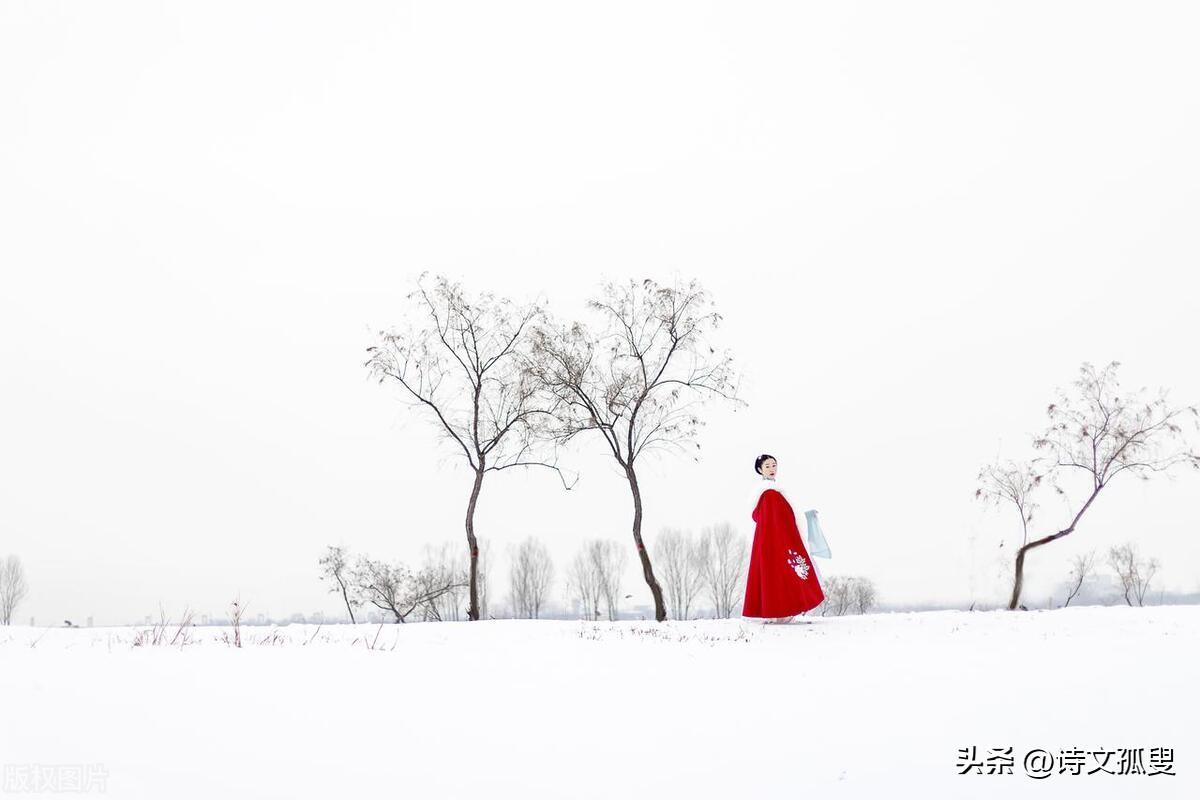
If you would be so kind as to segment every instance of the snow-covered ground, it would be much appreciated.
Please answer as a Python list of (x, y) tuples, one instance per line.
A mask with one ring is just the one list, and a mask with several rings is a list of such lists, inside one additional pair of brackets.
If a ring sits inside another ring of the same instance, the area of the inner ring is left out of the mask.
[[(241, 650), (223, 643), (228, 628), (196, 628), (187, 646), (131, 646), (137, 628), (0, 629), (0, 767), (13, 797), (40, 779), (47, 794), (83, 776), (85, 793), (120, 798), (336, 798), (374, 795), (409, 798), (760, 798), (847, 797), (1025, 798), (1200, 797), (1200, 606), (1141, 608), (1118, 607), (1019, 612), (927, 612), (812, 619), (812, 623), (765, 627), (751, 620), (592, 623), (536, 620), (244, 629)], [(1089, 773), (1102, 763), (1090, 751), (1114, 751), (1107, 768), (1120, 772), (1121, 748), (1142, 749), (1141, 768), (1152, 772), (1151, 748), (1169, 748), (1171, 775)], [(1026, 775), (1027, 751), (1086, 750), (1079, 774)], [(960, 750), (973, 747), (982, 761), (993, 748), (1012, 748), (1012, 774), (959, 774)]]

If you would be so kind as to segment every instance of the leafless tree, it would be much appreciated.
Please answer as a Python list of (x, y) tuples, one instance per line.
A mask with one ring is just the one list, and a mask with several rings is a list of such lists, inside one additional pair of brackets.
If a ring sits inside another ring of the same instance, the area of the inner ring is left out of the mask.
[(1144, 560), (1140, 558), (1135, 544), (1128, 543), (1110, 548), (1107, 560), (1121, 580), (1124, 599), (1131, 607), (1136, 599), (1138, 606), (1144, 606), (1144, 596), (1161, 564), (1155, 559)]
[(593, 565), (598, 585), (598, 590), (605, 603), (607, 617), (611, 621), (618, 619), (622, 578), (626, 565), (626, 551), (613, 539), (593, 539), (588, 544), (588, 553)]
[(691, 618), (693, 605), (702, 588), (703, 574), (700, 549), (692, 534), (673, 528), (664, 528), (654, 543), (654, 555), (659, 568), (670, 614), (675, 619), (685, 620)]
[(857, 613), (862, 614), (869, 613), (875, 606), (877, 602), (877, 591), (873, 582), (866, 578), (861, 576), (850, 579), (852, 603)]
[(352, 572), (352, 579), (358, 605), (370, 604), (393, 615), (397, 623), (407, 622), (410, 615), (420, 609), (426, 616), (436, 618), (437, 611), (432, 605), (433, 601), (465, 582), (455, 580), (461, 576), (449, 575), (425, 568), (416, 573), (402, 564), (390, 564), (360, 556)]
[(822, 616), (842, 616), (850, 613), (867, 614), (877, 605), (877, 589), (870, 579), (860, 576), (831, 576), (825, 580), (822, 586), (825, 596), (824, 602), (818, 607)]
[(538, 618), (546, 602), (554, 572), (552, 559), (546, 546), (534, 537), (529, 536), (516, 547), (511, 557), (510, 568), (510, 601), (512, 605), (514, 616), (533, 619)]
[(699, 545), (699, 556), (702, 586), (713, 606), (715, 615), (719, 618), (732, 618), (742, 594), (749, 550), (748, 539), (743, 535), (737, 535), (733, 526), (726, 521), (703, 529)]
[[(450, 542), (442, 542), (436, 545), (427, 543), (423, 548), (423, 565), (427, 573), (432, 575), (449, 574), (467, 575), (469, 567), (466, 554), (457, 548)], [(431, 608), (425, 616), (429, 619), (457, 621), (461, 619), (469, 598), (465, 577), (445, 593), (430, 601)], [(484, 542), (479, 561), (478, 578), (481, 615), (486, 615), (485, 588), (487, 583), (485, 571), (483, 567), (487, 548)]]
[[(456, 608), (450, 617), (443, 616), (447, 601), (455, 591), (460, 592), (467, 587), (467, 575), (465, 570), (460, 570), (454, 561), (428, 557), (420, 569), (411, 574), (407, 604), (415, 604), (423, 621), (444, 621), (448, 619), (457, 619)], [(432, 552), (427, 548), (426, 553)]]
[(578, 322), (568, 325), (539, 325), (533, 338), (538, 381), (561, 401), (557, 416), (556, 441), (567, 442), (583, 431), (595, 431), (615, 460), (630, 489), (633, 502), (632, 534), (644, 578), (652, 593), (657, 621), (667, 616), (663, 593), (642, 538), (643, 500), (636, 467), (640, 456), (655, 450), (692, 451), (700, 446), (694, 439), (703, 424), (698, 410), (707, 400), (722, 399), (738, 404), (730, 354), (717, 352), (707, 341), (709, 332), (718, 327), (721, 317), (713, 310), (707, 293), (693, 280), (684, 285), (662, 286), (650, 279), (603, 285), (600, 296), (587, 304), (603, 321), (597, 333)]
[(546, 423), (556, 411), (557, 396), (542, 390), (529, 369), (529, 343), (533, 323), (543, 317), (544, 309), (537, 303), (521, 306), (486, 292), (470, 298), (459, 285), (439, 276), (432, 287), (426, 287), (424, 272), (407, 298), (415, 307), (407, 316), (408, 328), (378, 333), (379, 343), (366, 349), (371, 354), (365, 365), (382, 384), (386, 378), (397, 382), (414, 409), (422, 409), (452, 447), (464, 457), (475, 477), (467, 501), (465, 524), (469, 556), (469, 620), (480, 619), (478, 592), (478, 542), (475, 530), (475, 514), (486, 473), (517, 467), (544, 466), (557, 472), (566, 489), (571, 487), (554, 457), (541, 452)]
[(566, 586), (569, 601), (576, 601), (584, 618), (594, 621), (599, 619), (602, 595), (601, 584), (596, 564), (586, 543), (577, 553), (568, 571)]
[[(1038, 473), (1035, 464), (1009, 461), (983, 467), (978, 476), (979, 486), (975, 497), (998, 506), (1007, 506), (1018, 512), (1021, 523), (1021, 540), (1018, 549), (1028, 542), (1028, 531), (1038, 504), (1035, 498), (1037, 488), (1041, 485), (1044, 476)], [(1012, 567), (1006, 553), (1014, 552), (1014, 548), (1005, 549), (1006, 542), (1001, 538), (995, 555), (999, 561), (992, 564), (999, 568), (998, 575), (1009, 573)]]
[(845, 615), (852, 606), (854, 599), (853, 585), (848, 578), (840, 576), (831, 576), (824, 582), (823, 589), (826, 600), (819, 606), (822, 616), (838, 616)]
[(10, 625), (17, 608), (27, 595), (29, 589), (23, 565), (19, 557), (15, 555), (8, 555), (0, 564), (0, 622), (4, 625)]
[[(1033, 460), (1023, 474), (1049, 477), (1057, 493), (1067, 501), (1072, 511), (1069, 524), (1057, 532), (1022, 544), (1017, 550), (1009, 609), (1016, 609), (1020, 603), (1026, 553), (1072, 533), (1102, 490), (1119, 475), (1126, 472), (1144, 479), (1186, 463), (1200, 469), (1200, 456), (1191, 449), (1184, 423), (1195, 430), (1200, 414), (1194, 406), (1170, 406), (1165, 389), (1152, 396), (1143, 389), (1133, 394), (1121, 394), (1117, 377), (1118, 362), (1112, 362), (1100, 370), (1085, 362), (1071, 391), (1064, 393), (1046, 409), (1050, 422), (1045, 432), (1034, 439), (1033, 446), (1043, 455)], [(1006, 498), (993, 477), (1004, 472), (983, 470), (977, 496), (988, 499)], [(1081, 501), (1071, 504), (1069, 493), (1060, 483), (1074, 474), (1084, 477)]]
[(1072, 567), (1069, 579), (1068, 595), (1063, 607), (1067, 607), (1072, 600), (1078, 595), (1087, 579), (1094, 572), (1095, 550), (1076, 555), (1072, 561)]
[[(370, 604), (381, 610), (391, 612), (398, 622), (402, 619), (401, 608), (406, 585), (410, 578), (410, 571), (402, 565), (394, 565), (360, 556), (353, 569), (352, 579), (356, 595), (356, 602), (361, 605)], [(411, 613), (411, 609), (407, 609), (405, 613)]]
[(349, 572), (350, 568), (347, 559), (347, 548), (343, 546), (328, 546), (326, 553), (319, 561), (322, 571), (321, 579), (330, 581), (329, 591), (341, 594), (352, 623), (356, 622), (350, 596), (350, 579)]

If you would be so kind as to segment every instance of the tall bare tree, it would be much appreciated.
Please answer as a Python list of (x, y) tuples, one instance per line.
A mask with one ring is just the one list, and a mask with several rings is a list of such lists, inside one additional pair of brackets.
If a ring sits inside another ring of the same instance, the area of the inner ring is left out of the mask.
[(587, 306), (601, 318), (601, 326), (595, 333), (579, 322), (568, 325), (539, 325), (534, 336), (538, 380), (561, 401), (555, 434), (558, 442), (567, 442), (583, 431), (594, 431), (617, 464), (630, 489), (633, 503), (632, 535), (645, 580), (653, 596), (657, 621), (667, 617), (663, 594), (642, 537), (643, 497), (637, 473), (638, 458), (654, 449), (692, 452), (700, 446), (694, 439), (702, 424), (698, 407), (714, 398), (745, 405), (737, 397), (730, 354), (718, 354), (706, 339), (721, 321), (705, 291), (693, 280), (684, 285), (663, 286), (650, 279), (622, 284), (607, 283)]
[(510, 599), (515, 617), (534, 619), (539, 617), (547, 599), (554, 572), (552, 559), (548, 550), (544, 544), (530, 535), (517, 546), (510, 559)]
[(1078, 595), (1087, 579), (1094, 572), (1095, 550), (1076, 555), (1072, 560), (1072, 567), (1069, 579), (1068, 594), (1063, 606), (1066, 607)]
[[(1185, 421), (1194, 432), (1200, 415), (1195, 406), (1172, 406), (1164, 389), (1152, 395), (1144, 389), (1134, 393), (1121, 394), (1117, 377), (1118, 362), (1112, 362), (1100, 370), (1085, 362), (1070, 391), (1059, 391), (1059, 399), (1048, 407), (1049, 426), (1032, 444), (1043, 455), (1033, 460), (1025, 473), (1051, 477), (1055, 489), (1072, 507), (1069, 524), (1056, 532), (1024, 543), (1017, 550), (1009, 609), (1016, 609), (1020, 603), (1026, 555), (1031, 551), (1073, 533), (1098, 496), (1117, 476), (1126, 473), (1145, 479), (1184, 464), (1200, 469), (1200, 456), (1192, 450)], [(980, 476), (983, 483), (976, 495), (990, 500), (1003, 495), (1003, 489), (994, 479), (1005, 472), (984, 470)], [(1072, 476), (1084, 478), (1071, 490), (1078, 492), (1076, 502), (1070, 503), (1072, 494), (1060, 484)]]
[(618, 619), (622, 580), (626, 565), (626, 551), (613, 539), (593, 539), (588, 544), (588, 553), (592, 563), (598, 586), (598, 590), (605, 603), (607, 617), (610, 621)]
[(576, 601), (584, 618), (594, 621), (599, 619), (601, 601), (602, 597), (601, 583), (596, 564), (589, 550), (589, 546), (585, 544), (576, 554), (568, 571), (566, 586), (569, 600)]
[(371, 354), (365, 365), (380, 382), (395, 380), (413, 408), (423, 410), (456, 452), (460, 452), (475, 476), (467, 500), (465, 527), (469, 557), (469, 620), (480, 619), (478, 591), (478, 543), (474, 518), (486, 474), (515, 467), (545, 466), (557, 472), (566, 489), (571, 487), (553, 458), (539, 452), (546, 422), (556, 410), (557, 396), (540, 390), (528, 366), (529, 346), (533, 323), (543, 317), (545, 311), (537, 302), (522, 306), (488, 292), (469, 297), (462, 287), (439, 275), (429, 287), (424, 272), (407, 299), (415, 308), (405, 316), (409, 326), (403, 330), (379, 331), (377, 344), (366, 349)]
[(0, 624), (10, 625), (17, 608), (28, 594), (28, 584), (23, 566), (19, 557), (15, 555), (8, 555), (0, 564)]
[(675, 528), (664, 528), (655, 541), (653, 548), (656, 561), (659, 566), (669, 611), (673, 618), (683, 620), (691, 618), (694, 603), (701, 589), (703, 576), (699, 548), (693, 536)]
[(1131, 606), (1136, 602), (1138, 606), (1144, 606), (1144, 597), (1154, 576), (1161, 564), (1155, 559), (1144, 560), (1139, 556), (1136, 545), (1131, 542), (1109, 548), (1108, 562), (1116, 572), (1121, 582), (1125, 601)]
[(731, 523), (724, 522), (703, 529), (699, 545), (699, 557), (703, 587), (712, 604), (717, 618), (730, 618), (740, 606), (749, 550), (747, 537), (737, 534)]
[(350, 595), (351, 591), (347, 548), (343, 546), (328, 546), (326, 553), (319, 561), (322, 571), (321, 579), (330, 581), (329, 591), (341, 594), (352, 624), (356, 622)]

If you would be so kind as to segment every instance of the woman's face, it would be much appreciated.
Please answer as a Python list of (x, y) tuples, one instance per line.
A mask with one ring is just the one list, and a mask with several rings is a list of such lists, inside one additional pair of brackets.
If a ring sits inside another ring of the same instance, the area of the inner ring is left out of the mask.
[(769, 458), (761, 463), (761, 471), (764, 476), (770, 478), (774, 478), (776, 473), (777, 465), (775, 459)]

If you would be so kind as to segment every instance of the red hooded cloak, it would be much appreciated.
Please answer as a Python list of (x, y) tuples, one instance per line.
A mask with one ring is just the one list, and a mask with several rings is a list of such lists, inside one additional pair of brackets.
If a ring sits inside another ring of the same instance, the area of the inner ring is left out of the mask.
[(746, 617), (786, 617), (802, 613), (819, 605), (825, 597), (812, 561), (802, 539), (793, 509), (784, 494), (766, 480), (751, 516), (756, 525), (752, 546), (742, 615)]

